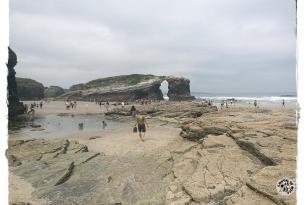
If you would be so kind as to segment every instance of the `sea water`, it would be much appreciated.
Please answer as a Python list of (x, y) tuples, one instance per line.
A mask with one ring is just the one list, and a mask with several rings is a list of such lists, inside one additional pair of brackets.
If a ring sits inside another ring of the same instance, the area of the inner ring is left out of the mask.
[(195, 97), (197, 101), (206, 100), (212, 100), (215, 105), (220, 104), (223, 100), (228, 100), (229, 104), (231, 99), (232, 99), (236, 100), (236, 104), (245, 106), (248, 105), (253, 105), (253, 104), (256, 99), (258, 106), (265, 108), (272, 107), (282, 107), (282, 103), (284, 99), (285, 105), (285, 107), (296, 107), (298, 106), (297, 97), (295, 93), (204, 93), (196, 92), (198, 93), (193, 93), (191, 94)]

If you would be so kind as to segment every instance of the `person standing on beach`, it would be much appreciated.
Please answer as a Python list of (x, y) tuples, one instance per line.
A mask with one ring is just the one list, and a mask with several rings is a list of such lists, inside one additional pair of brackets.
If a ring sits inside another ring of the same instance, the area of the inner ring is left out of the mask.
[(134, 105), (133, 104), (130, 111), (133, 118), (137, 117), (136, 116), (136, 113), (137, 111)]
[(144, 142), (145, 132), (146, 134), (146, 129), (150, 127), (148, 125), (145, 117), (141, 115), (137, 115), (136, 118), (136, 122), (134, 127), (137, 127), (138, 128), (139, 136), (140, 140), (143, 142)]
[(282, 107), (285, 107), (285, 103), (284, 98), (282, 102)]
[(28, 109), (29, 109), (27, 104), (24, 105), (25, 112), (23, 113), (28, 113)]
[(69, 110), (70, 106), (70, 104), (67, 100), (65, 103), (65, 105), (67, 110)]
[(107, 125), (108, 124), (104, 121), (102, 121), (103, 130), (104, 129), (105, 129)]
[(257, 101), (255, 99), (254, 103), (255, 109), (257, 106)]
[(27, 114), (34, 114), (35, 110), (35, 106), (36, 105), (32, 104), (30, 105), (30, 109)]
[(105, 106), (105, 107), (108, 113), (110, 105), (110, 104), (108, 100), (107, 99)]

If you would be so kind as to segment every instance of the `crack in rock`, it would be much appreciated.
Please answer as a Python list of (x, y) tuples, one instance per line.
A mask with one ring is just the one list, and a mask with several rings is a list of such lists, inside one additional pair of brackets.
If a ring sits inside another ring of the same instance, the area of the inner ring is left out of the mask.
[(69, 166), (64, 174), (55, 184), (55, 186), (57, 186), (66, 182), (71, 176), (73, 172), (74, 168), (74, 162), (71, 162)]

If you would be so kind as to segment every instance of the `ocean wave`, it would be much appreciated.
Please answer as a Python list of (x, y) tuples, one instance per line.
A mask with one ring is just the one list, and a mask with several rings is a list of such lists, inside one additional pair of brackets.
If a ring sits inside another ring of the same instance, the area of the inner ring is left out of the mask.
[(243, 97), (225, 96), (214, 96), (208, 97), (210, 96), (205, 97), (199, 96), (195, 96), (195, 98), (200, 100), (207, 99), (214, 100), (218, 101), (230, 99), (234, 99), (238, 101), (243, 101), (252, 102), (255, 100), (259, 101), (274, 102), (280, 102), (283, 100), (287, 102), (295, 102), (297, 101), (297, 97), (286, 97), (272, 96), (254, 97)]

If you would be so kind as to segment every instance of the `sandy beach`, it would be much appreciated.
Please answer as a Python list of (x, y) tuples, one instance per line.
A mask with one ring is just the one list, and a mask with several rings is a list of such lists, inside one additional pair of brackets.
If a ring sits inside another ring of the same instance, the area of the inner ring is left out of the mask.
[(302, 156), (297, 147), (303, 141), (298, 136), (299, 127), (302, 97), (300, 73), (297, 67), (302, 67), (300, 29), (301, 22), (300, 1), (232, 1), (132, 1), (57, 1), (51, 0), (37, 1), (33, 0), (25, 1), (11, 0), (3, 6), (3, 12), (7, 35), (4, 31), (3, 56), (7, 70), (2, 84), (6, 94), (3, 106), (3, 126), (7, 126), (8, 140), (3, 144), (8, 167), (9, 199), (9, 205), (294, 205), (302, 202), (300, 193), (302, 177), (297, 174), (297, 162)]
[[(140, 141), (137, 133), (131, 132), (135, 121), (128, 114), (131, 105), (122, 106), (112, 106), (108, 114), (104, 116), (106, 109), (91, 102), (78, 102), (77, 109), (67, 110), (61, 100), (44, 104), (43, 109), (36, 109), (35, 116), (42, 122), (38, 130), (26, 127), (19, 130), (10, 132), (8, 153), (10, 165), (10, 202), (24, 202), (32, 204), (183, 204), (207, 204), (211, 203), (236, 204), (276, 204), (281, 203), (294, 204), (295, 194), (286, 199), (273, 191), (274, 184), (280, 177), (295, 177), (296, 135), (296, 126), (295, 109), (276, 107), (272, 109), (257, 109), (249, 107), (233, 107), (218, 111), (213, 107), (203, 107), (191, 102), (177, 102), (155, 103), (147, 105), (135, 105), (140, 113), (146, 116), (149, 125), (144, 142)], [(55, 119), (71, 120), (89, 118), (91, 123), (96, 119), (106, 121), (110, 127), (96, 129), (85, 124), (83, 130), (78, 130), (76, 123), (72, 131), (68, 129), (60, 134), (46, 132), (54, 121), (47, 121), (50, 115), (61, 116)], [(62, 174), (66, 178), (58, 186), (54, 186)], [(68, 191), (74, 189), (78, 194), (77, 196)], [(101, 118), (91, 118), (96, 115), (102, 115)], [(285, 148), (289, 148), (289, 152), (283, 153)], [(264, 172), (266, 168), (274, 171)], [(263, 188), (263, 194), (257, 194)], [(200, 173), (207, 173), (204, 178)], [(259, 186), (266, 182), (266, 186)]]

